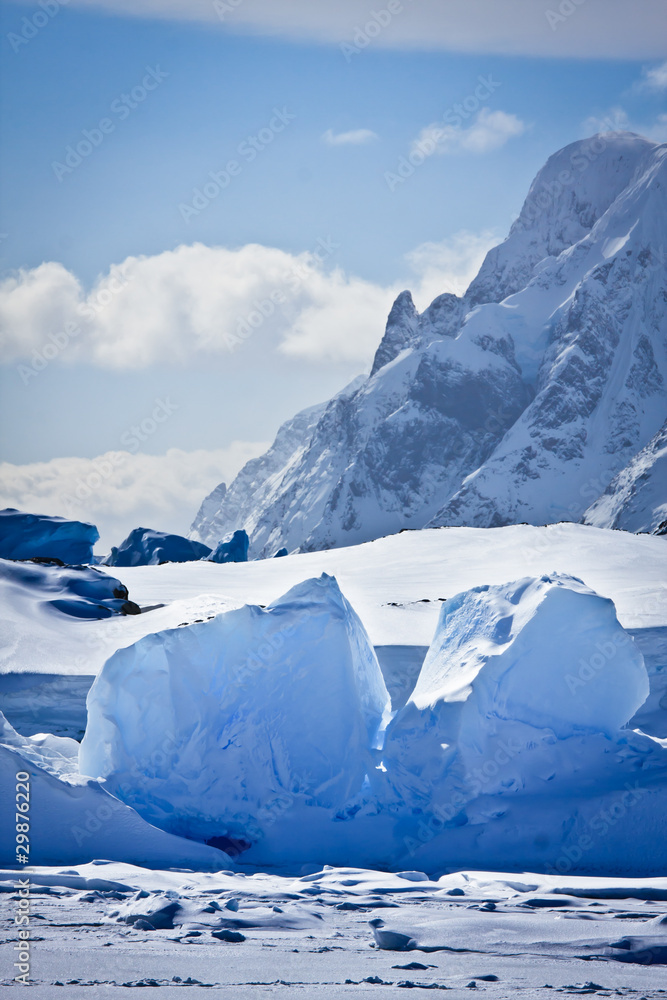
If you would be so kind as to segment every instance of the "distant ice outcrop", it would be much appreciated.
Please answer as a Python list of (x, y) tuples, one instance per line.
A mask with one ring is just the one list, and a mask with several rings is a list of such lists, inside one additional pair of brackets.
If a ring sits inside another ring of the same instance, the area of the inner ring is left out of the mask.
[(33, 514), (9, 508), (0, 511), (0, 559), (26, 560), (35, 558), (56, 560), (69, 565), (90, 564), (93, 558), (93, 546), (100, 536), (97, 528), (92, 524), (64, 518)]
[(107, 786), (151, 822), (171, 832), (208, 841), (222, 847), (247, 846), (262, 839), (267, 828), (288, 811), (319, 806), (335, 811), (360, 789), (373, 764), (372, 751), (389, 699), (375, 654), (362, 625), (332, 578), (325, 575), (297, 586), (265, 609), (249, 606), (222, 614), (209, 622), (150, 636), (110, 657), (88, 695), (88, 723), (80, 754), (81, 772), (106, 778)]
[(179, 535), (139, 527), (132, 530), (120, 546), (112, 548), (110, 555), (103, 561), (104, 565), (121, 567), (126, 566), (155, 565), (166, 562), (189, 562), (207, 558), (211, 552), (211, 548)]
[(206, 557), (207, 561), (218, 563), (240, 562), (244, 562), (248, 560), (249, 541), (247, 533), (243, 529), (235, 530), (229, 539), (221, 541), (210, 555)]
[(644, 532), (658, 534), (667, 534), (667, 420), (662, 428), (640, 452), (634, 456), (625, 468), (616, 475), (602, 495), (589, 507), (583, 518), (584, 523), (634, 532)]
[[(251, 556), (272, 556), (278, 548), (305, 551), (355, 544), (406, 528), (461, 525), (485, 527), (524, 522), (539, 524), (580, 520), (591, 504), (661, 428), (667, 412), (667, 176), (667, 146), (629, 133), (609, 133), (573, 143), (553, 155), (535, 178), (520, 214), (505, 241), (489, 253), (465, 296), (441, 295), (420, 315), (406, 290), (394, 303), (368, 379), (283, 426), (268, 453), (245, 466), (214, 513), (211, 500), (193, 524), (192, 536), (213, 545), (225, 533), (244, 526), (251, 537)], [(597, 509), (595, 524), (602, 525), (606, 506)], [(655, 505), (667, 504), (667, 496), (655, 495)]]

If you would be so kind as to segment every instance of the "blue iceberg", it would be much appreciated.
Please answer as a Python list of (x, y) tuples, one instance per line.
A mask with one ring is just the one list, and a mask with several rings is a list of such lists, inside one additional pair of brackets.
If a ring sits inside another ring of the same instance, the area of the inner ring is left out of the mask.
[(110, 555), (104, 561), (104, 565), (125, 567), (147, 565), (158, 565), (165, 562), (184, 562), (201, 560), (209, 556), (211, 549), (207, 546), (179, 535), (162, 532), (142, 527), (138, 527), (132, 530), (120, 546), (112, 548)]
[(93, 567), (65, 567), (0, 560), (0, 589), (9, 608), (13, 594), (27, 593), (41, 604), (70, 617), (85, 619), (101, 619), (120, 614), (140, 614), (140, 608), (129, 599), (127, 588), (118, 580), (104, 572)]
[(219, 542), (215, 550), (210, 555), (206, 557), (208, 561), (219, 563), (240, 562), (244, 562), (248, 561), (249, 537), (244, 529), (234, 531), (231, 537)]
[(91, 563), (93, 558), (93, 547), (99, 538), (97, 527), (89, 523), (52, 516), (34, 514), (8, 508), (0, 511), (0, 558), (16, 560), (40, 559), (56, 561), (70, 565)]

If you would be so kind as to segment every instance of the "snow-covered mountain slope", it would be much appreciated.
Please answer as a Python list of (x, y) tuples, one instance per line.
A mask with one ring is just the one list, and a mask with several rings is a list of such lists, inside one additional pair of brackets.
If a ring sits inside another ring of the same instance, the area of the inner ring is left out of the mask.
[(500, 329), (516, 328), (515, 340), (534, 353), (534, 358), (517, 348), (525, 378), (531, 378), (533, 365), (537, 365), (536, 396), (490, 457), (445, 504), (432, 523), (488, 526), (523, 521), (538, 523), (580, 519), (586, 508), (586, 490), (601, 489), (661, 427), (667, 411), (667, 284), (664, 263), (665, 221), (667, 217), (667, 145), (656, 146), (650, 157), (640, 156), (637, 174), (582, 239), (555, 257), (543, 260), (528, 285), (498, 306), (484, 305), (469, 318), (468, 327), (486, 323), (485, 313), (490, 311)]
[(667, 534), (667, 421), (652, 439), (611, 482), (605, 491), (584, 514), (584, 523), (623, 529), (628, 531)]
[(272, 450), (243, 469), (213, 514), (211, 497), (193, 525), (192, 537), (213, 545), (219, 535), (244, 526), (251, 537), (251, 557), (272, 555), (281, 547), (303, 551), (358, 543), (409, 527), (432, 525), (498, 526), (522, 521), (537, 524), (581, 519), (590, 504), (659, 430), (667, 412), (667, 282), (665, 270), (667, 147), (630, 133), (610, 133), (572, 144), (552, 156), (537, 176), (507, 240), (490, 251), (464, 298), (441, 294), (421, 316), (406, 291), (395, 301), (368, 380), (282, 426)]
[[(215, 548), (221, 540), (234, 531), (244, 527), (251, 536), (258, 516), (278, 485), (286, 478), (308, 445), (314, 429), (328, 404), (324, 403), (308, 408), (300, 412), (281, 426), (271, 447), (264, 455), (248, 461), (228, 489), (224, 483), (219, 484), (203, 501), (190, 530), (189, 538)], [(354, 391), (364, 380), (359, 378), (343, 389), (338, 398)]]

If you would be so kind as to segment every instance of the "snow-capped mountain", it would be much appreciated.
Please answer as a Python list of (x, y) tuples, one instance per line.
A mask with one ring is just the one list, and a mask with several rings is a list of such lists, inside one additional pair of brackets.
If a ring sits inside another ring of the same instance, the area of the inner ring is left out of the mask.
[[(393, 307), (369, 377), (353, 384), (325, 405), (304, 411), (283, 426), (267, 455), (249, 462), (219, 501), (205, 500), (190, 535), (212, 546), (228, 532), (244, 526), (251, 537), (251, 556), (270, 556), (281, 547), (306, 551), (362, 542), (406, 528), (447, 525), (495, 526), (522, 521), (537, 524), (580, 519), (622, 470), (628, 467), (659, 431), (667, 413), (667, 147), (630, 133), (609, 133), (569, 145), (550, 158), (533, 183), (525, 203), (506, 240), (490, 252), (464, 297), (444, 293), (419, 315), (408, 291), (400, 294)], [(620, 514), (599, 501), (594, 523), (608, 525)], [(652, 508), (667, 501), (664, 491), (651, 499)], [(653, 481), (659, 494), (661, 465)]]

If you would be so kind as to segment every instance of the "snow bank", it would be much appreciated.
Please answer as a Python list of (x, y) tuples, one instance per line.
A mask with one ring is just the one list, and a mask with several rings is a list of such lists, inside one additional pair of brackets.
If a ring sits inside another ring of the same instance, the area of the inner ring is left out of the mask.
[(105, 776), (109, 787), (152, 822), (172, 832), (241, 848), (261, 839), (268, 827), (294, 809), (317, 806), (334, 811), (360, 790), (372, 762), (372, 748), (390, 700), (376, 658), (364, 628), (332, 577), (324, 576), (300, 584), (265, 609), (251, 605), (219, 615), (212, 621), (150, 636), (109, 658), (88, 695), (88, 725), (79, 755), (82, 773)]
[(118, 580), (93, 567), (76, 566), (64, 568), (57, 566), (5, 560), (0, 559), (0, 591), (8, 595), (7, 607), (17, 594), (24, 593), (33, 603), (38, 603), (70, 617), (82, 619), (103, 619), (119, 614), (139, 614), (139, 606), (128, 600), (128, 589)]
[(156, 565), (166, 562), (188, 562), (208, 557), (211, 551), (209, 547), (181, 536), (139, 527), (132, 530), (119, 547), (113, 547), (111, 553), (104, 561), (104, 565), (117, 566), (131, 566)]
[[(80, 777), (77, 772), (78, 743), (71, 739), (44, 735), (25, 738), (16, 733), (0, 712), (0, 795), (4, 803), (15, 802), (17, 774), (28, 772), (30, 789), (30, 864), (64, 864), (100, 858), (156, 867), (193, 866), (207, 870), (229, 868), (229, 856), (211, 847), (178, 838), (150, 825), (131, 808), (105, 790), (100, 782)], [(14, 809), (4, 808), (0, 817), (0, 862), (15, 865), (16, 829)]]
[(92, 562), (94, 544), (99, 538), (99, 532), (95, 526), (88, 523), (56, 517), (27, 513), (10, 508), (0, 511), (0, 558), (16, 560), (24, 560), (35, 558), (58, 560), (66, 564), (74, 565)]
[(206, 557), (208, 561), (217, 563), (240, 562), (245, 562), (248, 560), (249, 540), (246, 530), (240, 529), (233, 532), (233, 534), (225, 540), (219, 542), (216, 548)]

